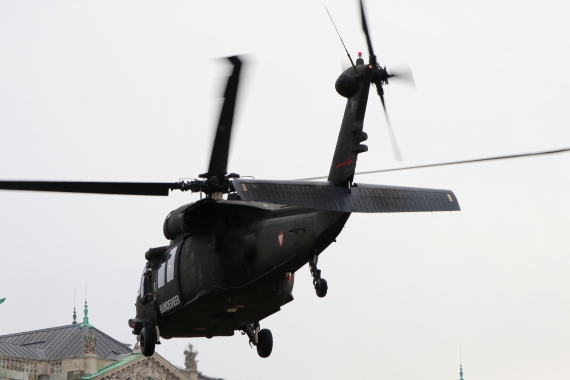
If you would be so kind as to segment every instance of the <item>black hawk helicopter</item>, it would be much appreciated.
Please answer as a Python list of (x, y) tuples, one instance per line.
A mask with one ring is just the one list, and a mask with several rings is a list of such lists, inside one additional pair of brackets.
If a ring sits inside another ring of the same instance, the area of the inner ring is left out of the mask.
[[(326, 297), (328, 286), (317, 265), (319, 256), (339, 235), (352, 212), (376, 213), (397, 212), (460, 211), (459, 203), (452, 191), (445, 190), (353, 183), (358, 155), (367, 151), (367, 134), (362, 130), (370, 87), (374, 83), (385, 111), (383, 87), (394, 75), (379, 65), (373, 51), (364, 11), (360, 2), (363, 31), (366, 37), (369, 55), (368, 64), (360, 57), (338, 77), (335, 86), (338, 93), (348, 99), (327, 181), (245, 179), (234, 173), (227, 173), (228, 154), (240, 72), (242, 63), (238, 57), (229, 57), (234, 69), (228, 80), (208, 169), (198, 180), (162, 183), (21, 181), (0, 181), (0, 189), (11, 190), (134, 195), (167, 196), (171, 190), (205, 193), (205, 198), (178, 208), (167, 215), (163, 227), (164, 236), (169, 240), (169, 245), (148, 249), (136, 305), (136, 317), (127, 320), (135, 335), (140, 335), (142, 354), (151, 357), (160, 338), (232, 336), (236, 330), (247, 335), (261, 357), (269, 357), (274, 341), (269, 329), (260, 329), (260, 322), (293, 300), (294, 273), (308, 263), (317, 297)], [(507, 156), (479, 160), (511, 158)]]
[(205, 198), (178, 208), (167, 215), (163, 227), (164, 236), (171, 242), (166, 246), (150, 249), (145, 253), (146, 262), (136, 303), (136, 317), (127, 321), (134, 334), (140, 335), (142, 354), (151, 356), (160, 338), (232, 336), (237, 329), (247, 335), (261, 357), (269, 357), (274, 342), (268, 329), (260, 330), (260, 322), (291, 301), (295, 272), (308, 263), (317, 297), (325, 297), (328, 287), (317, 265), (318, 257), (338, 236), (352, 212), (378, 213), (385, 212), (459, 211), (457, 198), (451, 191), (353, 183), (358, 154), (367, 152), (367, 135), (363, 129), (370, 84), (375, 84), (383, 105), (384, 100), (382, 87), (392, 75), (377, 63), (368, 32), (364, 12), (361, 7), (362, 22), (370, 56), (368, 64), (360, 57), (336, 81), (336, 92), (348, 99), (327, 181), (277, 181), (246, 179), (227, 171), (229, 146), (242, 61), (237, 57), (229, 57), (234, 69), (227, 84), (208, 169), (198, 180), (163, 183), (0, 181), (0, 189), (159, 196), (167, 196), (171, 190), (177, 190), (205, 193)]

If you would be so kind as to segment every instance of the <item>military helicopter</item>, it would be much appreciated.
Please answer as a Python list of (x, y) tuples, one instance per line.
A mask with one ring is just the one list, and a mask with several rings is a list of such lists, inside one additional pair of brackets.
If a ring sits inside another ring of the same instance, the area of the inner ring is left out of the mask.
[(136, 302), (136, 317), (127, 321), (134, 334), (140, 335), (142, 354), (151, 357), (160, 338), (232, 336), (237, 331), (241, 331), (257, 349), (259, 356), (268, 357), (272, 352), (273, 340), (270, 330), (260, 328), (260, 322), (293, 300), (294, 273), (308, 263), (313, 279), (313, 286), (318, 297), (326, 297), (328, 286), (318, 267), (319, 256), (339, 235), (352, 212), (378, 213), (393, 212), (460, 211), (459, 204), (453, 192), (445, 190), (402, 187), (355, 183), (354, 178), (358, 155), (367, 151), (363, 126), (370, 86), (374, 84), (385, 110), (383, 87), (393, 75), (379, 65), (374, 54), (361, 2), (362, 27), (367, 41), (369, 60), (366, 64), (361, 57), (339, 76), (335, 86), (338, 93), (348, 99), (327, 181), (297, 180), (274, 181), (243, 178), (227, 171), (230, 140), (242, 61), (237, 57), (229, 57), (234, 70), (228, 80), (208, 169), (198, 180), (169, 183), (0, 181), (0, 189), (16, 190), (160, 196), (167, 196), (172, 189), (206, 194), (203, 199), (180, 207), (167, 214), (162, 230), (170, 244), (148, 250)]
[(384, 105), (383, 87), (393, 75), (378, 64), (368, 33), (364, 12), (361, 7), (362, 22), (370, 56), (368, 64), (360, 57), (336, 81), (336, 91), (348, 100), (327, 181), (268, 181), (242, 178), (237, 174), (227, 172), (229, 147), (242, 61), (237, 57), (229, 57), (234, 70), (228, 80), (209, 164), (208, 171), (195, 180), (172, 183), (65, 182), (1, 181), (1, 189), (159, 196), (167, 196), (171, 190), (198, 192), (206, 195), (202, 200), (181, 206), (167, 215), (163, 228), (164, 236), (171, 242), (166, 246), (149, 249), (145, 255), (147, 261), (141, 279), (139, 295), (136, 301), (136, 317), (127, 321), (134, 333), (140, 336), (142, 354), (151, 357), (160, 338), (232, 336), (237, 330), (247, 335), (261, 357), (269, 357), (274, 343), (269, 329), (260, 330), (260, 322), (294, 299), (292, 294), (295, 272), (308, 263), (317, 297), (325, 297), (329, 286), (317, 266), (319, 256), (337, 237), (352, 212), (459, 211), (457, 199), (451, 191), (363, 184), (353, 183), (358, 154), (367, 152), (367, 135), (363, 129), (370, 84), (374, 84)]

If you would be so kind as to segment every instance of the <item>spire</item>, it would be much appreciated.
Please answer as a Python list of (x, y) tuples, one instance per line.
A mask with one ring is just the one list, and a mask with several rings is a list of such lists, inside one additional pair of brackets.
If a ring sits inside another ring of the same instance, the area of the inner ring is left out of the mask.
[(74, 289), (74, 305), (73, 320), (72, 324), (77, 324), (76, 319), (77, 315), (76, 317), (76, 289)]
[(88, 314), (88, 310), (87, 301), (85, 301), (84, 312), (83, 322), (80, 325), (80, 327), (85, 327), (83, 326), (91, 327), (91, 325), (89, 323)]
[(460, 379), (458, 380), (464, 380), (462, 376), (463, 376), (462, 365), (462, 355), (461, 346), (460, 349)]
[(85, 301), (84, 311), (84, 315), (83, 322), (84, 324), (88, 324), (89, 323), (88, 318), (88, 308), (87, 301)]

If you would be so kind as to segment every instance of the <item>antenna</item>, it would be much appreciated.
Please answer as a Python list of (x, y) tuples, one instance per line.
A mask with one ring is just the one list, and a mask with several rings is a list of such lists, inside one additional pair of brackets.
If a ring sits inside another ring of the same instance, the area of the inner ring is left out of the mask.
[(325, 8), (337, 33), (345, 50), (347, 55), (356, 74), (358, 74), (353, 61), (343, 41), (337, 28), (327, 7), (325, 5)]

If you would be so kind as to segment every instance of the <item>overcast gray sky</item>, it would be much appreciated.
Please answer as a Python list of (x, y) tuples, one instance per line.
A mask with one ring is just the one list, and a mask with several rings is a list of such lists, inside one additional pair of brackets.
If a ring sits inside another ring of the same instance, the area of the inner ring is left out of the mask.
[[(356, 1), (107, 2), (1, 1), (0, 7), (0, 179), (31, 179), (123, 181), (174, 181), (206, 171), (224, 82), (230, 68), (216, 57), (247, 53), (228, 170), (269, 180), (327, 175), (346, 101), (333, 90), (344, 52), (323, 6), (329, 9), (351, 54), (366, 50)], [(568, 378), (570, 374), (570, 255), (568, 227), (570, 223), (570, 153), (553, 156), (361, 176), (359, 182), (452, 189), (460, 200), (461, 213), (353, 214), (336, 243), (323, 253), (319, 262), (330, 288), (326, 299), (316, 298), (306, 266), (297, 273), (293, 302), (261, 324), (272, 330), (275, 343), (271, 358), (261, 360), (243, 337), (163, 341), (156, 351), (176, 365), (183, 365), (183, 350), (189, 341), (197, 347), (200, 371), (229, 380), (345, 378), (367, 378), (440, 380), (458, 378), (460, 346), (467, 380)], [(367, 1), (369, 29), (379, 61), (390, 68), (407, 63), (413, 70), (418, 90), (394, 82), (386, 89), (386, 101), (404, 159), (410, 165), (566, 147), (570, 146), (568, 122), (570, 47), (569, 5), (560, 1), (409, 1)], [(126, 321), (135, 314), (134, 302), (147, 248), (167, 244), (162, 234), (162, 221), (171, 210), (198, 197), (177, 192), (166, 198), (2, 192), (0, 196), (0, 251), (3, 257), (0, 296), (8, 299), (0, 308), (0, 335), (71, 323), (75, 288), (80, 318), (86, 282), (91, 324), (123, 342), (135, 343)], [(395, 167), (380, 103), (372, 89), (365, 124), (370, 152), (359, 156), (359, 171)]]

